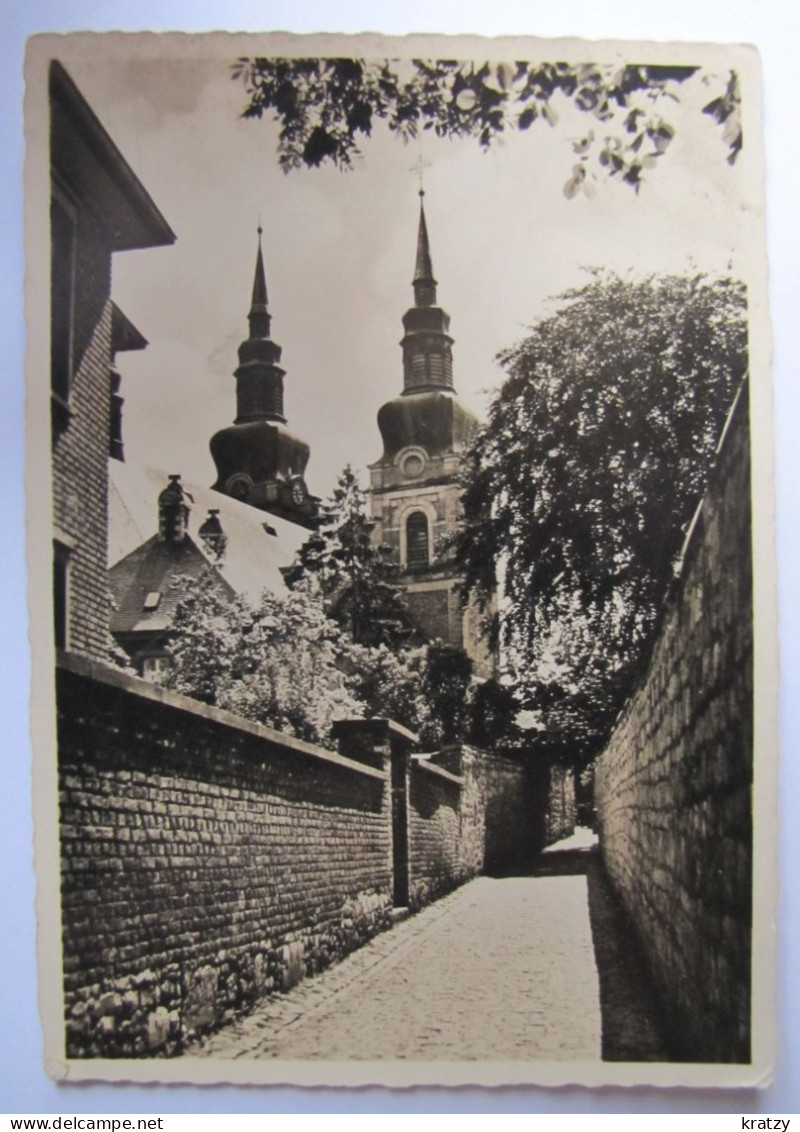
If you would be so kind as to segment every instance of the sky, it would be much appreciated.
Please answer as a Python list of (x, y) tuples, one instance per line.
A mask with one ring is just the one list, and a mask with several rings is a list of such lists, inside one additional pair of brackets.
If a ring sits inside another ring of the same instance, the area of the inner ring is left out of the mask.
[(229, 75), (234, 52), (193, 59), (103, 51), (95, 48), (63, 56), (69, 72), (178, 236), (173, 247), (116, 254), (114, 258), (112, 297), (151, 343), (145, 351), (121, 356), (126, 459), (210, 484), (216, 478), (207, 441), (234, 418), (236, 350), (245, 335), (256, 250), (256, 227), (261, 222), (274, 339), (282, 346), (288, 426), (312, 446), (307, 478), (311, 492), (325, 496), (348, 461), (362, 474), (381, 452), (376, 410), (402, 389), (401, 316), (411, 303), (419, 202), (417, 160), (425, 160), (425, 205), (440, 303), (451, 314), (455, 384), (461, 398), (483, 418), (489, 393), (503, 381), (496, 354), (521, 340), (527, 327), (553, 309), (550, 298), (581, 282), (586, 265), (642, 274), (694, 270), (745, 273), (743, 255), (758, 219), (747, 205), (747, 151), (732, 169), (718, 126), (699, 110), (718, 90), (703, 77), (683, 85), (680, 103), (668, 106), (678, 136), (639, 194), (613, 180), (599, 182), (595, 195), (566, 200), (562, 190), (576, 160), (570, 143), (598, 124), (561, 101), (555, 128), (541, 122), (484, 152), (474, 141), (403, 143), (379, 125), (351, 172), (328, 167), (284, 173), (278, 168), (274, 124), (241, 119), (245, 89)]

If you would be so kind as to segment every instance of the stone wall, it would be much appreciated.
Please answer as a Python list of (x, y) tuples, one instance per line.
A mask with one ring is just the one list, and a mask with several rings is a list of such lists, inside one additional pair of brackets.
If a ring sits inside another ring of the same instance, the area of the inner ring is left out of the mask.
[(458, 744), (444, 749), (433, 756), (411, 757), (409, 780), (409, 822), (410, 906), (415, 909), (481, 873), (514, 873), (529, 868), (543, 848), (575, 831), (574, 777), (571, 771), (548, 758), (528, 758), (524, 752), (513, 757)]
[(482, 872), (485, 858), (486, 789), (479, 754), (466, 747), (454, 747), (446, 750), (433, 759), (418, 760), (412, 756), (409, 769), (409, 846), (410, 880), (409, 903), (411, 908), (418, 908)]
[(530, 866), (544, 848), (574, 832), (576, 819), (573, 770), (561, 765), (555, 757), (532, 748), (519, 750), (504, 756), (484, 756), (483, 765), (486, 787), (486, 872), (502, 873)]
[(391, 922), (391, 830), (385, 768), (358, 762), (286, 737), (90, 662), (68, 657), (58, 673), (64, 973), (68, 1056), (133, 1056), (176, 1051), (193, 1035), (221, 1024), (263, 994), (284, 988), (338, 958)]
[(576, 819), (575, 775), (573, 769), (554, 761), (547, 767), (547, 793), (548, 801), (545, 812), (545, 843), (549, 845), (571, 835), (575, 831)]
[(604, 863), (638, 933), (671, 1026), (677, 1056), (693, 1060), (749, 1061), (752, 727), (752, 600), (748, 409), (746, 386), (729, 420), (708, 490), (685, 545), (681, 575), (666, 603), (659, 635), (644, 680), (632, 696), (596, 769), (596, 802)]
[(334, 725), (339, 754), (294, 739), (76, 655), (62, 654), (57, 675), (63, 940), (67, 1051), (69, 1057), (170, 1055), (191, 1039), (232, 1019), (264, 995), (287, 989), (304, 976), (316, 973), (391, 924), (393, 907), (419, 908), (498, 862), (509, 871), (528, 864), (547, 840), (552, 773), (532, 775), (529, 764), (460, 745), (429, 755), (410, 755), (415, 736), (390, 720), (348, 721)]
[(412, 756), (410, 784), (410, 848), (412, 867), (412, 903), (418, 905), (434, 898), (482, 871), (492, 874), (514, 873), (529, 868), (543, 848), (575, 831), (574, 775), (548, 756), (540, 756), (524, 751), (501, 754), (458, 744), (421, 760)]
[(486, 833), (485, 838), (485, 866), (488, 873), (501, 873), (527, 866), (544, 844), (544, 813), (546, 806), (546, 797), (531, 770), (532, 765), (523, 760), (506, 757), (483, 757), (482, 764), (485, 786)]

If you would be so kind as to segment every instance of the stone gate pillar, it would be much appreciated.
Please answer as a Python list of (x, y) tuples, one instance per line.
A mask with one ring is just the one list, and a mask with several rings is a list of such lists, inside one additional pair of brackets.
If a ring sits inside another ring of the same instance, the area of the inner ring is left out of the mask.
[(409, 758), (411, 749), (418, 741), (418, 736), (391, 719), (339, 720), (333, 725), (332, 734), (338, 741), (340, 754), (382, 770), (387, 774), (388, 788), (384, 795), (385, 816), (391, 827), (391, 868), (393, 904), (395, 908), (407, 908), (410, 888), (409, 865), (408, 806), (409, 784)]

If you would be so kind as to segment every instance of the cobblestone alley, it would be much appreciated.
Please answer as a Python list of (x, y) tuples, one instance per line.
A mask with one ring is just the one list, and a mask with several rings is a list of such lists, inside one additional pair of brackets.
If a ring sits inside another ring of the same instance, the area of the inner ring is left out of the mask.
[(274, 999), (190, 1049), (185, 1056), (226, 1058), (347, 1059), (665, 1060), (666, 1055), (631, 944), (600, 873), (592, 833), (582, 830), (546, 851), (532, 876), (479, 877), (383, 934), (333, 968)]

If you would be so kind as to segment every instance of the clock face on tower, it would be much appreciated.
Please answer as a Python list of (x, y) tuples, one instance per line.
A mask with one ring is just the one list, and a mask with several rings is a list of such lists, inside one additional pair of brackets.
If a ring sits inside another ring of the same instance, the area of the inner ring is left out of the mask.
[(423, 455), (417, 451), (413, 451), (404, 457), (401, 462), (401, 467), (403, 475), (409, 478), (416, 478), (420, 476), (424, 470), (425, 466), (425, 460)]
[(243, 473), (238, 473), (228, 479), (225, 485), (226, 493), (232, 497), (243, 502), (247, 502), (251, 497), (253, 486), (253, 481), (249, 476)]

